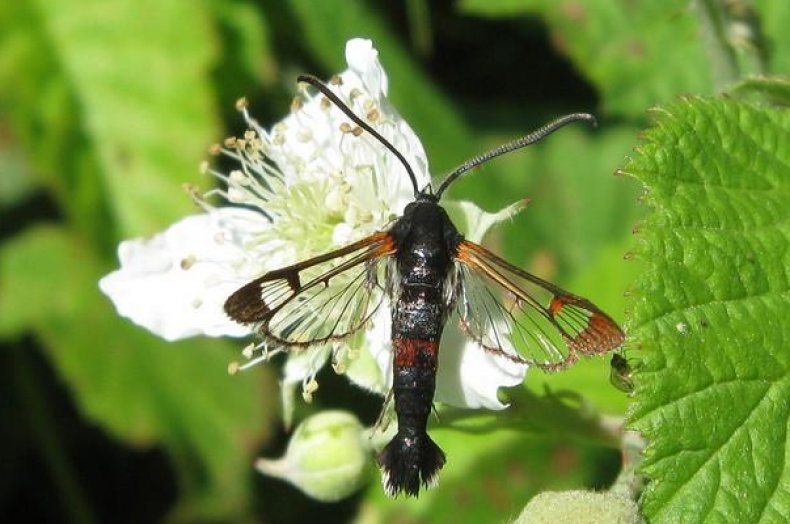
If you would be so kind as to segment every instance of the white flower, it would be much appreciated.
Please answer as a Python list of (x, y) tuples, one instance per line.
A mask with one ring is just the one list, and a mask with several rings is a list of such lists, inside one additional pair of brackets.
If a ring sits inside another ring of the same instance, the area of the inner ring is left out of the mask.
[[(200, 334), (211, 336), (249, 336), (250, 328), (231, 322), (222, 309), (225, 299), (240, 286), (266, 272), (310, 258), (387, 228), (414, 197), (409, 177), (395, 156), (369, 135), (349, 123), (349, 119), (322, 96), (305, 92), (294, 103), (290, 115), (267, 131), (250, 117), (243, 102), (239, 107), (249, 127), (243, 138), (227, 140), (217, 151), (238, 161), (240, 168), (227, 174), (209, 171), (224, 181), (226, 188), (214, 191), (229, 205), (214, 207), (202, 201), (204, 213), (185, 218), (151, 239), (125, 241), (118, 247), (121, 268), (100, 280), (101, 290), (111, 298), (120, 314), (170, 341)], [(387, 101), (387, 77), (369, 40), (355, 39), (348, 42), (345, 52), (349, 68), (328, 83), (334, 92), (401, 152), (414, 170), (420, 190), (430, 182), (427, 159), (419, 139)], [(291, 393), (299, 383), (307, 400), (317, 387), (314, 377), (330, 357), (334, 367), (360, 386), (383, 395), (391, 386), (390, 309), (382, 306), (367, 329), (347, 343), (289, 354), (283, 385), (286, 418), (290, 417)], [(464, 344), (447, 337), (441, 350), (436, 399), (461, 406), (503, 409), (495, 394), (498, 387), (521, 383), (526, 367), (486, 353), (470, 343)], [(510, 216), (515, 207), (498, 214), (486, 214), (470, 203), (458, 207), (478, 227), (472, 235), (479, 238), (489, 226)], [(262, 344), (246, 349), (248, 364), (267, 358), (269, 349)]]
[(172, 341), (200, 334), (212, 336), (243, 336), (249, 334), (249, 329), (234, 322), (222, 314), (222, 305), (231, 292), (260, 274), (260, 263), (246, 254), (244, 247), (260, 228), (261, 218), (259, 213), (236, 207), (223, 207), (204, 214), (189, 216), (150, 239), (123, 241), (117, 251), (122, 268), (106, 276), (99, 283), (102, 291), (112, 299), (119, 313), (158, 335)]

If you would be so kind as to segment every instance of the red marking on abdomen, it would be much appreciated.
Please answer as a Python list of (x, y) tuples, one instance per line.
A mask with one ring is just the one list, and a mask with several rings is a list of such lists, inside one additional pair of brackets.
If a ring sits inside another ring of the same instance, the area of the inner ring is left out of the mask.
[(394, 364), (396, 368), (429, 368), (435, 370), (437, 366), (439, 342), (425, 339), (403, 338), (393, 338), (394, 358)]

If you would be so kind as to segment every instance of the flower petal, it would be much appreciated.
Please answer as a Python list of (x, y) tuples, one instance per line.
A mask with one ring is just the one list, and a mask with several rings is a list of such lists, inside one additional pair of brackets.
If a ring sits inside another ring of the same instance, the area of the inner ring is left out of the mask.
[(393, 356), (391, 340), (391, 309), (387, 304), (383, 304), (372, 319), (370, 326), (364, 333), (364, 342), (361, 344), (362, 348), (354, 358), (350, 358), (344, 373), (356, 385), (366, 390), (384, 396), (392, 388), (392, 370)]
[(250, 333), (250, 329), (231, 321), (224, 313), (222, 306), (227, 297), (241, 285), (259, 274), (260, 264), (244, 246), (245, 237), (252, 230), (269, 227), (261, 214), (238, 208), (221, 208), (208, 213), (189, 216), (149, 239), (124, 240), (119, 246), (118, 251), (121, 267), (100, 280), (99, 287), (113, 302), (120, 314), (161, 337), (171, 341), (201, 334), (212, 336), (242, 336)]
[(490, 213), (482, 209), (473, 202), (467, 201), (455, 201), (445, 202), (443, 205), (467, 240), (480, 243), (485, 235), (493, 226), (510, 219), (525, 208), (529, 203), (529, 199), (525, 198), (515, 202), (494, 213)]
[[(274, 161), (287, 184), (292, 186), (302, 182), (343, 184), (350, 189), (348, 205), (363, 211), (368, 218), (365, 222), (369, 223), (370, 231), (359, 231), (363, 236), (381, 228), (402, 212), (404, 207), (414, 198), (414, 191), (409, 177), (397, 158), (368, 133), (352, 133), (349, 118), (339, 109), (328, 104), (322, 95), (307, 95), (305, 102), (268, 132), (257, 126), (256, 130), (266, 144), (266, 155)], [(370, 40), (354, 39), (348, 42), (346, 54), (349, 68), (339, 75), (339, 81), (327, 85), (359, 116), (370, 124), (404, 156), (414, 172), (418, 188), (422, 190), (430, 181), (427, 157), (420, 141), (412, 129), (390, 104), (386, 98), (388, 79), (378, 59), (378, 53)]]
[(440, 352), (435, 399), (458, 407), (481, 408), (500, 410), (508, 407), (496, 397), (499, 387), (515, 387), (523, 382), (528, 366), (524, 364), (520, 364), (485, 351), (475, 341), (465, 340), (459, 330), (448, 326), (445, 330), (446, 343), (442, 344), (444, 351)]
[(380, 64), (378, 57), (378, 51), (375, 49), (371, 40), (358, 38), (347, 41), (345, 55), (349, 70), (358, 76), (361, 80), (366, 90), (375, 98), (379, 100), (388, 95), (388, 78)]

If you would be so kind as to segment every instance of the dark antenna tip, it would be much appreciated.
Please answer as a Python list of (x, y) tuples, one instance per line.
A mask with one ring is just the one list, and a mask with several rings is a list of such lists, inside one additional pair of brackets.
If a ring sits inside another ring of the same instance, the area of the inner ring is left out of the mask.
[(449, 185), (464, 173), (494, 158), (536, 143), (554, 132), (568, 124), (579, 121), (584, 121), (588, 122), (595, 127), (597, 126), (597, 120), (592, 114), (586, 113), (573, 113), (561, 117), (548, 123), (532, 132), (511, 142), (507, 143), (465, 162), (450, 173), (445, 178), (441, 183), (435, 195), (437, 201)]
[(303, 82), (312, 86), (318, 90), (356, 124), (371, 135), (397, 157), (406, 170), (414, 190), (415, 199), (420, 193), (415, 175), (411, 167), (405, 158), (394, 146), (367, 123), (358, 116), (334, 93), (321, 81), (317, 78), (311, 75), (299, 75), (296, 82)]

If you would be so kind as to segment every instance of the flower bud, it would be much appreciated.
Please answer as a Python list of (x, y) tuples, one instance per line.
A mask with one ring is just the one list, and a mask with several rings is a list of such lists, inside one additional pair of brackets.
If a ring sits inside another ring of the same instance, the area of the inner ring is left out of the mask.
[(337, 501), (350, 495), (361, 487), (367, 477), (369, 465), (369, 443), (363, 427), (353, 414), (341, 411), (326, 411), (307, 418), (299, 425), (292, 436), (284, 456), (276, 460), (258, 459), (255, 466), (262, 473), (288, 481), (312, 498), (325, 502)]
[(534, 497), (527, 505), (513, 524), (535, 524), (565, 522), (571, 522), (579, 524), (615, 523), (630, 524), (640, 524), (644, 522), (639, 514), (636, 503), (629, 498), (607, 492), (597, 492), (578, 490), (559, 492), (543, 492)]

